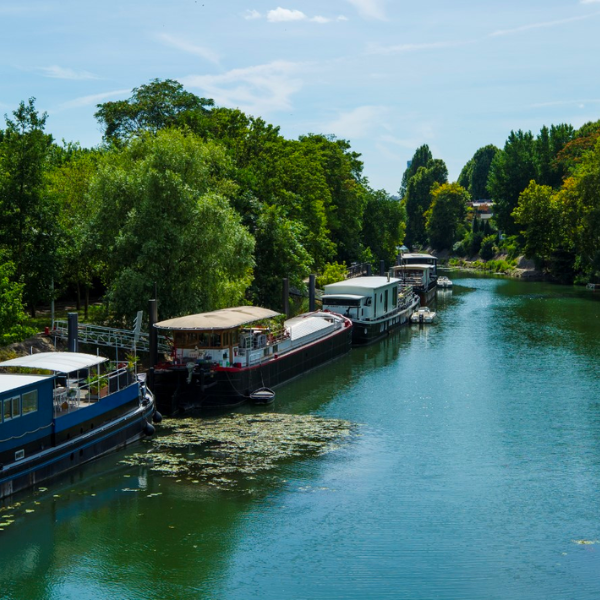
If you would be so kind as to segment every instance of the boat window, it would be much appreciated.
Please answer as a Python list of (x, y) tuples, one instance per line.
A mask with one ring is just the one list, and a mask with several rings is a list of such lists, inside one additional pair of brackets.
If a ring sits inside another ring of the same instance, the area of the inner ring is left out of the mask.
[[(20, 415), (20, 411), (18, 410), (20, 407), (20, 397), (15, 397), (13, 398), (5, 399), (3, 403), (3, 415), (4, 421), (12, 420), (11, 419)], [(13, 411), (13, 406), (15, 410)]]
[(17, 396), (12, 398), (12, 417), (15, 418), (20, 416), (21, 414), (21, 400), (20, 396)]
[(22, 413), (23, 415), (38, 411), (38, 390), (33, 390), (22, 395)]

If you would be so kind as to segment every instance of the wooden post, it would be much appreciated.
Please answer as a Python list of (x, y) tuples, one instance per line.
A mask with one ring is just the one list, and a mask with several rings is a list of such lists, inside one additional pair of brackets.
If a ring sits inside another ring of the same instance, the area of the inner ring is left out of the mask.
[(78, 312), (68, 312), (68, 352), (78, 352)]
[(312, 312), (316, 310), (316, 275), (310, 273), (309, 280), (309, 311)]
[(283, 313), (287, 319), (289, 316), (289, 278), (283, 278), (283, 288), (282, 292), (283, 308)]
[(384, 276), (385, 274), (385, 262), (384, 260), (380, 260), (380, 265), (379, 274), (380, 276)]

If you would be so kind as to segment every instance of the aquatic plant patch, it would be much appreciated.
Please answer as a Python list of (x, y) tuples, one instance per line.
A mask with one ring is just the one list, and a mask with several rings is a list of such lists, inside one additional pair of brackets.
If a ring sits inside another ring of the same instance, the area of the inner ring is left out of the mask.
[(309, 415), (291, 415), (271, 413), (250, 415), (234, 414), (219, 418), (207, 419), (188, 418), (165, 421), (161, 427), (161, 433), (147, 442), (153, 447), (149, 452), (132, 454), (122, 462), (129, 465), (147, 465), (152, 471), (172, 477), (185, 479), (194, 483), (202, 481), (223, 489), (230, 489), (237, 486), (239, 476), (251, 479), (253, 474), (273, 469), (287, 460), (297, 457), (323, 454), (331, 451), (350, 436), (355, 426), (346, 420), (326, 419)]

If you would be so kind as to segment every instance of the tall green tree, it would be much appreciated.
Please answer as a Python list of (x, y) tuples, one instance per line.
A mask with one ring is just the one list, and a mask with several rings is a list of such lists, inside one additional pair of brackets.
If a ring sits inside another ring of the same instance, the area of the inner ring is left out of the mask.
[(144, 308), (157, 282), (161, 318), (204, 311), (242, 303), (252, 276), (254, 240), (240, 221), (240, 217), (230, 206), (225, 194), (234, 184), (217, 179), (213, 174), (227, 170), (227, 157), (224, 150), (216, 144), (203, 142), (195, 136), (171, 129), (135, 140), (122, 150), (109, 153), (92, 182), (90, 193), (99, 208), (90, 225), (90, 232), (95, 238), (93, 243), (102, 248), (105, 260), (105, 278), (112, 310), (118, 315), (130, 318), (139, 310)]
[(415, 174), (409, 181), (404, 200), (407, 216), (406, 243), (409, 247), (427, 244), (426, 218), (425, 214), (432, 202), (431, 192), (435, 184), (447, 183), (448, 173), (445, 163), (440, 159), (431, 159), (425, 167), (420, 167)]
[(408, 184), (410, 180), (417, 172), (420, 167), (426, 167), (429, 162), (433, 157), (428, 145), (424, 144), (417, 149), (405, 171), (404, 171), (399, 192), (400, 197), (404, 198), (408, 188)]
[(21, 339), (34, 331), (29, 331), (24, 324), (26, 319), (23, 303), (23, 284), (14, 281), (15, 267), (13, 263), (5, 260), (5, 256), (0, 252), (0, 345), (8, 344)]
[(363, 219), (362, 242), (365, 248), (369, 248), (376, 261), (384, 260), (387, 265), (394, 265), (397, 254), (397, 249), (403, 242), (405, 233), (406, 210), (402, 203), (383, 190), (369, 190), (367, 203)]
[(15, 277), (24, 283), (24, 299), (34, 316), (38, 302), (48, 301), (51, 282), (57, 271), (57, 251), (60, 235), (57, 224), (57, 208), (47, 194), (45, 175), (48, 164), (48, 157), (52, 143), (52, 137), (44, 132), (47, 115), (38, 113), (35, 107), (35, 98), (30, 98), (27, 104), (22, 101), (10, 120), (6, 115), (6, 126), (0, 148), (0, 245), (8, 250), (8, 255), (15, 265)]
[(465, 220), (467, 203), (470, 199), (469, 193), (457, 183), (447, 184), (435, 184), (431, 192), (432, 201), (430, 208), (425, 212), (427, 234), (432, 247), (439, 251), (451, 249), (458, 238), (459, 229)]
[(213, 100), (199, 97), (185, 90), (179, 82), (169, 79), (164, 80), (154, 79), (149, 83), (133, 89), (131, 97), (127, 100), (113, 101), (99, 104), (95, 117), (104, 129), (104, 141), (111, 143), (121, 143), (135, 135), (145, 133), (154, 133), (168, 127), (187, 127), (197, 132), (204, 131), (206, 124), (206, 116), (214, 104)]
[(305, 233), (302, 223), (288, 218), (281, 207), (264, 205), (259, 216), (255, 233), (256, 246), (262, 250), (256, 253), (256, 275), (251, 290), (254, 299), (258, 304), (278, 310), (282, 310), (282, 279), (287, 276), (291, 285), (301, 290), (305, 287), (304, 280), (310, 274), (314, 261), (302, 243)]
[(520, 130), (516, 132), (511, 131), (503, 150), (496, 153), (492, 161), (488, 182), (488, 186), (494, 203), (494, 211), (496, 222), (501, 231), (509, 235), (514, 235), (518, 233), (518, 228), (515, 223), (512, 214), (517, 205), (520, 194), (528, 186), (530, 181), (535, 179), (537, 174), (535, 148), (535, 141), (531, 132), (524, 132)]
[(555, 250), (560, 246), (562, 240), (561, 227), (561, 209), (554, 192), (550, 186), (540, 185), (532, 180), (525, 190), (521, 193), (517, 206), (513, 212), (513, 216), (517, 224), (521, 226), (521, 232), (525, 240), (525, 253), (530, 258), (537, 258), (547, 261)]

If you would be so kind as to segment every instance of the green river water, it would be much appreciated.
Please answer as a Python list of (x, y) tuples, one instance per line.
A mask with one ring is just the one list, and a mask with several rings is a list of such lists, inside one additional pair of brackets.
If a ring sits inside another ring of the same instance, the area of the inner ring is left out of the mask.
[(241, 478), (234, 490), (156, 475), (145, 467), (120, 464), (124, 457), (151, 449), (144, 443), (97, 462), (61, 480), (11, 500), (0, 521), (14, 521), (0, 532), (0, 598), (13, 599), (322, 599), (600, 599), (600, 497), (600, 296), (586, 290), (451, 272), (455, 290), (438, 294), (438, 323), (429, 327), (406, 327), (380, 343), (363, 348), (279, 388), (272, 412), (344, 419), (357, 424), (351, 436), (328, 454), (287, 459), (276, 469)]

